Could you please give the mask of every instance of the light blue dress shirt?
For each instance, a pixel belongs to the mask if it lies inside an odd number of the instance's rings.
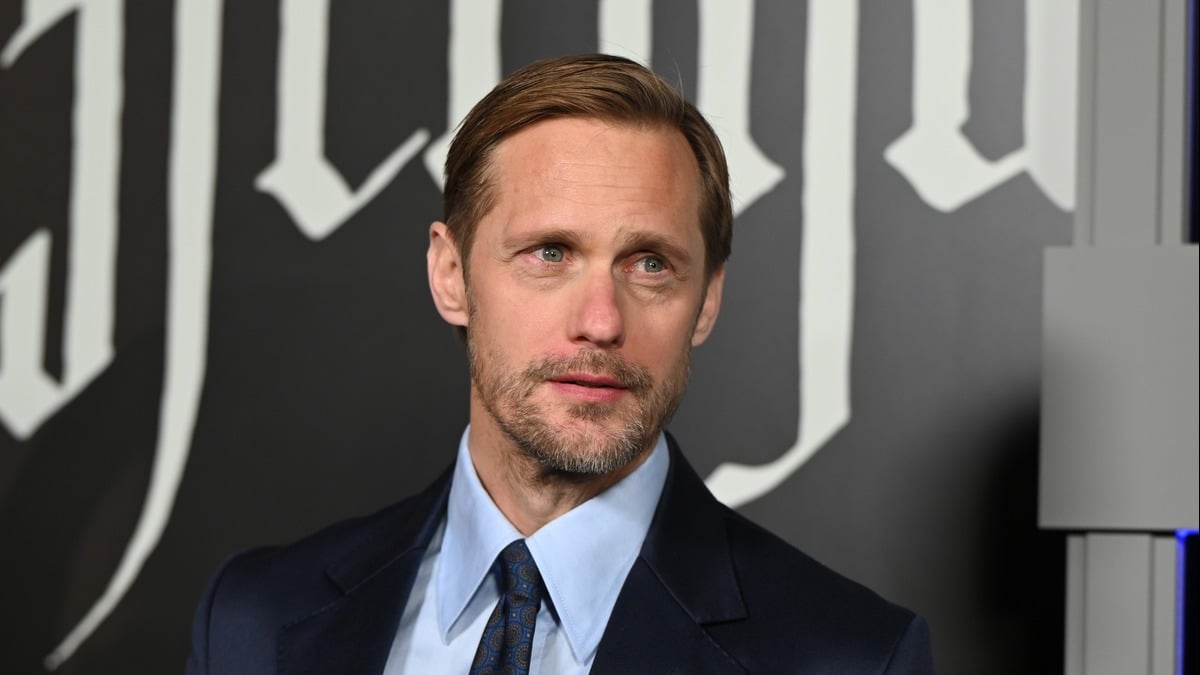
[[[543,526],[525,541],[542,575],[549,597],[541,606],[535,628],[530,675],[588,673],[623,583],[638,555],[665,482],[669,460],[665,439],[662,434],[648,459],[616,485]],[[461,439],[449,496],[447,514],[423,558],[385,667],[384,675],[408,673],[467,673],[487,621],[501,594],[500,580],[492,572],[494,561],[504,547],[522,536],[500,511],[481,484],[470,457],[467,442],[469,427]]]

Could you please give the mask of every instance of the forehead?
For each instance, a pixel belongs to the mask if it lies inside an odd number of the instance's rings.
[[[491,170],[497,210],[530,209],[597,209],[609,216],[629,215],[661,218],[667,215],[693,223],[699,229],[700,173],[694,154],[681,132],[670,127],[639,125],[586,118],[568,117],[542,121],[525,128],[502,141],[495,149]]]

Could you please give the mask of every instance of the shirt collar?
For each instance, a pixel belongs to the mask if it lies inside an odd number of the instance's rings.
[[[541,574],[563,631],[578,662],[587,662],[595,652],[626,577],[638,555],[665,482],[669,459],[664,435],[660,435],[649,457],[634,471],[612,487],[542,527],[526,541]],[[435,578],[438,627],[444,640],[477,591],[503,548],[522,536],[495,505],[480,483],[467,447],[468,430],[462,436],[449,497],[445,535]]]

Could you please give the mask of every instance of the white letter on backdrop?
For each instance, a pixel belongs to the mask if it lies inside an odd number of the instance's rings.
[[[777,185],[784,177],[784,170],[764,154],[753,139],[750,128],[750,92],[752,59],[754,3],[722,0],[701,0],[699,7],[699,76],[697,105],[720,135],[728,160],[735,215],[739,214]]]
[[[456,127],[477,101],[484,97],[499,80],[501,69],[500,39],[501,1],[497,0],[449,0],[450,16],[448,53],[448,85],[447,128],[444,134],[429,145],[424,155],[424,163],[427,171],[438,187],[444,186],[443,169],[448,149]]]
[[[259,175],[255,186],[279,200],[302,232],[311,239],[319,240],[333,232],[379,193],[428,141],[429,133],[423,129],[416,130],[374,170],[357,190],[351,190],[342,175],[326,158],[324,136],[326,103],[329,0],[283,0],[280,7],[279,61],[276,142],[276,160]]]
[[[953,211],[1026,169],[1054,204],[1064,209],[1073,208],[1074,195],[1076,58],[1078,3],[1070,0],[1048,3],[1028,3],[1026,10],[1026,52],[1024,100],[1025,145],[994,162],[983,157],[960,129],[969,117],[969,82],[972,59],[971,0],[914,0],[913,122],[911,127],[885,149],[885,159],[903,175],[926,204],[943,212]]]
[[[800,419],[796,443],[775,460],[755,467],[729,461],[718,466],[706,481],[715,496],[729,506],[738,506],[764,495],[785,480],[825,444],[850,418],[850,352],[852,343],[854,283],[855,132],[858,37],[858,3],[844,0],[810,0],[808,7],[807,50],[805,74],[803,229],[800,270]]]
[[[604,53],[628,58],[649,67],[652,53],[652,34],[653,16],[651,0],[601,0],[599,6],[599,35],[598,44]]]
[[[71,178],[69,204],[69,229],[63,335],[62,381],[56,381],[43,370],[51,243],[51,235],[44,229],[36,230],[0,270],[0,354],[0,419],[18,439],[26,439],[109,365],[113,357],[112,335],[115,311],[115,267],[117,244],[117,209],[123,89],[123,0],[25,1],[23,22],[0,55],[3,66],[10,68],[23,51],[66,15],[77,10]]]
[[[178,0],[175,9],[173,95],[168,187],[169,243],[166,342],[163,385],[156,450],[145,501],[129,543],[103,594],[44,662],[48,670],[58,668],[103,623],[135,581],[147,558],[158,544],[169,519],[188,456],[204,378],[211,265],[212,208],[215,188],[222,3],[216,0]]]

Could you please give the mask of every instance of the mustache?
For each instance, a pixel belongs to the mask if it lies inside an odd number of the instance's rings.
[[[653,385],[653,379],[648,369],[629,363],[618,355],[612,353],[596,351],[584,351],[569,357],[548,357],[532,363],[523,373],[525,381],[532,383],[555,379],[565,375],[583,373],[611,378],[617,381],[622,387],[635,394],[650,390]]]

